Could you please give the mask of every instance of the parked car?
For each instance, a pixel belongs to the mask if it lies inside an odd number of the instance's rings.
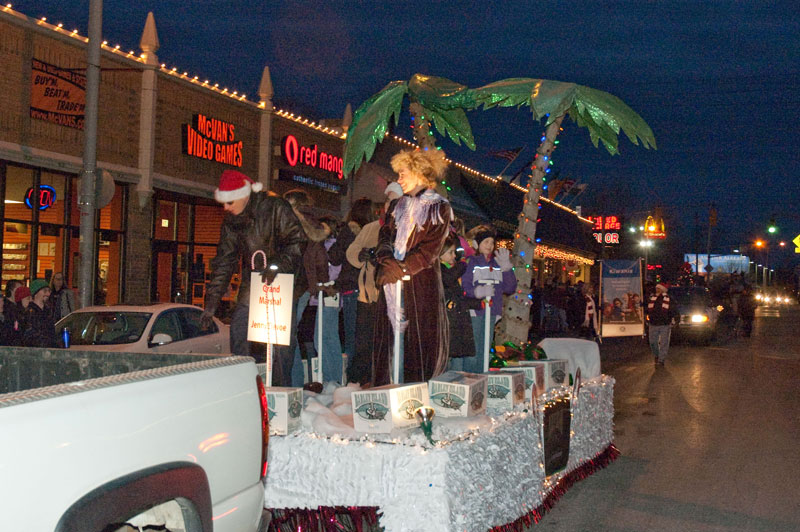
[[[670,298],[676,302],[680,316],[680,320],[674,331],[677,336],[704,342],[710,341],[715,335],[720,313],[725,309],[720,305],[714,303],[708,289],[700,286],[677,286],[669,288],[668,293]]]
[[[230,354],[229,327],[215,318],[210,327],[203,329],[200,322],[202,309],[192,305],[169,303],[160,303],[146,306],[92,306],[75,311],[59,321],[56,325],[58,331],[68,328],[70,335],[70,348],[78,350],[173,353],[195,353]]]

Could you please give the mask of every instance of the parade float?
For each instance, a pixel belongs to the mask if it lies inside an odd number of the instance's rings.
[[[610,463],[619,454],[613,444],[613,378],[599,373],[599,354],[596,343],[584,340],[560,339],[550,341],[551,358],[561,352],[574,354],[570,358],[533,361],[504,361],[507,365],[485,374],[446,373],[425,383],[401,384],[362,390],[356,385],[340,387],[329,384],[322,394],[278,389],[268,398],[272,429],[265,503],[272,516],[270,530],[429,531],[519,531],[537,522],[572,484]]]
[[[545,120],[545,131],[541,134],[511,254],[518,291],[506,299],[496,340],[517,355],[500,357],[483,374],[445,373],[423,383],[401,383],[402,352],[395,340],[392,386],[363,389],[329,384],[320,394],[303,392],[302,405],[287,399],[294,391],[283,389],[269,399],[271,422],[282,431],[271,438],[265,504],[271,515],[270,531],[326,530],[449,531],[522,531],[538,521],[572,484],[612,462],[619,454],[613,443],[613,377],[601,374],[599,352],[596,342],[571,339],[549,339],[537,350],[516,347],[527,344],[532,273],[528,258],[535,254],[539,199],[564,117],[569,116],[580,126],[587,128],[596,147],[600,140],[612,155],[617,153],[618,135],[622,129],[633,143],[656,147],[651,129],[634,111],[613,95],[576,84],[529,78],[512,78],[473,89],[443,78],[416,74],[408,81],[393,81],[358,107],[345,144],[344,173],[354,173],[387,135],[393,118],[396,125],[404,98],[408,97],[414,137],[419,149],[436,149],[432,125],[444,136],[476,148],[465,110],[529,106],[535,120]]]

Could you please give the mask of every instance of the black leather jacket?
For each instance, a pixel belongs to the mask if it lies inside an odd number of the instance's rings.
[[[206,293],[205,308],[208,312],[215,312],[220,301],[227,289],[240,261],[242,266],[242,278],[237,297],[237,304],[249,305],[249,294],[251,267],[251,258],[254,252],[261,250],[266,254],[268,264],[278,265],[278,272],[296,274],[301,265],[301,258],[305,249],[307,238],[301,225],[288,202],[278,197],[270,196],[265,192],[252,193],[244,210],[240,215],[227,215],[223,221],[216,256],[211,262],[211,280]],[[264,268],[260,255],[256,260],[256,270],[260,272]]]

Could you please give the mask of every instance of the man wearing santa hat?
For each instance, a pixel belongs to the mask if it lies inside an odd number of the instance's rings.
[[[215,192],[215,201],[222,203],[227,214],[223,221],[216,256],[211,262],[211,279],[207,289],[203,317],[204,325],[209,323],[229,285],[233,275],[241,263],[241,281],[231,322],[230,333],[231,352],[235,355],[250,356],[250,345],[247,338],[251,268],[251,258],[256,251],[263,250],[267,259],[267,266],[262,275],[263,282],[271,283],[278,273],[295,273],[300,265],[307,238],[301,225],[288,202],[279,197],[269,195],[262,190],[262,183],[255,183],[247,176],[235,170],[228,169],[222,173],[219,187]],[[277,386],[290,386],[293,346],[276,346],[273,353],[273,384]],[[262,268],[262,264],[256,264],[256,268]]]

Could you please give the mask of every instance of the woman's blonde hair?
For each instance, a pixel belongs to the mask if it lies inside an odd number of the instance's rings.
[[[434,149],[421,150],[421,149],[410,150],[402,151],[393,156],[391,160],[391,167],[398,174],[404,170],[417,175],[430,188],[434,188],[438,183],[448,164],[442,150]]]

